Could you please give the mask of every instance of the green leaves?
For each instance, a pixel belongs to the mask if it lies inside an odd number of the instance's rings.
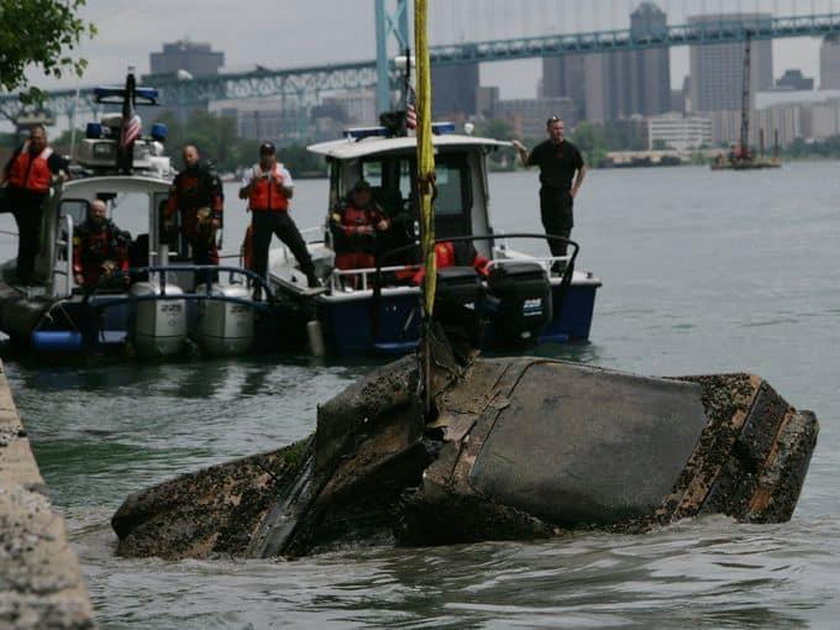
[[[86,60],[74,57],[71,53],[77,48],[83,37],[93,37],[96,32],[95,25],[86,23],[76,15],[78,10],[85,5],[85,0],[1,0],[0,5],[0,92],[11,92],[22,88],[21,101],[30,102],[42,100],[41,90],[30,86],[25,74],[28,66],[40,67],[46,75],[58,78],[70,73],[81,77],[87,65]]]

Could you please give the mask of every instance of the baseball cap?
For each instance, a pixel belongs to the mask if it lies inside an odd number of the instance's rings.
[[[272,142],[265,141],[260,145],[259,150],[260,154],[275,154],[276,150],[275,146]]]
[[[370,191],[371,187],[370,183],[363,179],[356,182],[352,190],[357,192],[366,191]]]

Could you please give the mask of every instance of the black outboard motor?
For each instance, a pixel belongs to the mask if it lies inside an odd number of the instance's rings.
[[[552,318],[552,307],[551,286],[545,270],[539,263],[523,261],[509,263],[492,267],[488,279],[490,295],[498,301],[493,319],[495,333],[494,337],[504,345],[527,345],[536,342],[542,330]]]
[[[453,266],[438,269],[434,313],[433,319],[441,324],[454,348],[458,349],[465,353],[480,346],[483,329],[481,316],[484,291],[479,274],[470,266]]]

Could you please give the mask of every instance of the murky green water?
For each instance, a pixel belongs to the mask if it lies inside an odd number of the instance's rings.
[[[738,525],[720,517],[688,522],[644,536],[580,535],[541,543],[497,543],[429,549],[350,550],[291,562],[226,559],[174,562],[116,559],[109,517],[127,494],[186,471],[285,444],[312,431],[316,406],[367,371],[371,365],[324,362],[305,357],[160,365],[132,364],[91,367],[35,367],[7,359],[8,376],[55,503],[64,510],[101,624],[105,628],[229,628],[386,626],[391,627],[834,627],[840,612],[840,401],[835,394],[840,373],[840,163],[788,164],[779,172],[715,173],[699,168],[592,171],[577,204],[575,236],[582,244],[581,263],[603,277],[590,344],[552,349],[560,357],[652,375],[750,370],[763,376],[794,405],[815,410],[823,427],[797,513],[791,523],[771,526]],[[493,175],[494,222],[502,230],[538,229],[535,173]],[[325,182],[298,181],[295,215],[301,225],[312,225],[324,214]],[[236,200],[228,206],[226,250],[236,252],[246,220]],[[13,244],[0,240],[0,254],[13,252]]]

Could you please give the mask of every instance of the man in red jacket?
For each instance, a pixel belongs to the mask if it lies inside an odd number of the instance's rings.
[[[6,185],[7,203],[11,209],[17,225],[19,238],[16,270],[17,282],[26,285],[32,283],[36,256],[38,251],[44,203],[48,197],[52,183],[53,175],[67,174],[67,162],[48,146],[45,128],[41,125],[34,125],[31,130],[29,139],[13,153],[6,165],[0,178],[0,185]]]

